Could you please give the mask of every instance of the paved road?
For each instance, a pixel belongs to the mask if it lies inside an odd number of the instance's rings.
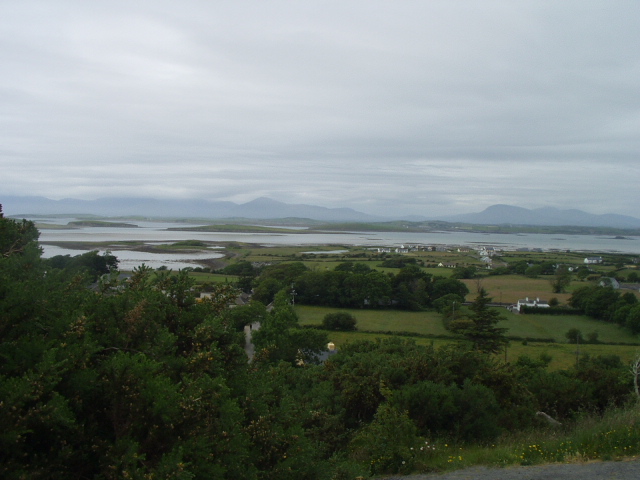
[[[434,474],[384,477],[388,480],[577,480],[640,480],[640,459],[631,459],[631,460],[612,462],[594,462],[578,464],[552,464],[535,466],[499,468],[476,467],[443,474]]]

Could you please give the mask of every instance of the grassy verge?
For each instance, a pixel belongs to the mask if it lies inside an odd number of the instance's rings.
[[[609,411],[602,417],[586,416],[573,424],[555,428],[541,427],[521,432],[513,432],[505,435],[494,443],[489,445],[455,445],[442,441],[426,439],[425,444],[418,449],[414,449],[415,456],[406,460],[413,464],[416,471],[449,471],[479,465],[500,467],[541,464],[558,462],[565,463],[585,462],[595,460],[616,460],[640,455],[640,409],[637,404],[628,408]]]

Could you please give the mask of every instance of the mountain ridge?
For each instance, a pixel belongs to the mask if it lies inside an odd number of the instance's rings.
[[[417,215],[399,215],[393,218],[366,214],[347,207],[333,208],[304,204],[289,204],[265,197],[260,197],[242,204],[226,201],[211,201],[199,199],[187,200],[162,200],[150,198],[129,198],[117,197],[88,200],[70,199],[52,200],[44,197],[26,196],[6,196],[1,198],[6,215],[14,216],[47,215],[93,215],[113,217],[130,216],[144,216],[152,218],[203,218],[220,220],[232,218],[241,218],[263,220],[289,218],[305,218],[317,221],[334,222],[386,222],[391,220],[424,221],[437,221],[486,225],[559,226],[600,227],[635,229],[640,228],[640,219],[626,215],[612,214],[592,214],[576,209],[560,209],[553,207],[543,207],[534,209],[502,204],[492,205],[480,212],[432,217]]]
[[[494,224],[499,225],[554,226],[606,227],[615,228],[640,228],[640,219],[630,216],[615,214],[592,214],[576,209],[560,209],[553,207],[544,207],[533,209],[501,204],[491,205],[481,212],[440,217],[439,220],[457,223],[468,223],[486,225]]]
[[[28,197],[6,196],[1,198],[6,214],[14,216],[27,215],[83,215],[87,214],[105,216],[143,216],[159,218],[175,217],[220,219],[229,218],[237,218],[270,219],[294,217],[325,221],[387,221],[387,218],[366,214],[349,208],[331,208],[301,204],[288,204],[264,197],[260,197],[243,204],[238,204],[229,201],[185,200],[161,200],[149,198],[102,198],[95,200],[87,200],[69,199],[53,200],[42,197]]]

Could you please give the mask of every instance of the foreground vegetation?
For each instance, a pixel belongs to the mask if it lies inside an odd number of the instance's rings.
[[[576,421],[556,427],[537,427],[507,434],[490,444],[478,445],[437,443],[427,441],[417,449],[411,450],[408,459],[418,471],[444,471],[465,468],[477,465],[500,467],[554,463],[571,463],[598,460],[608,461],[634,457],[638,455],[640,440],[640,409],[637,405],[622,409],[614,409],[601,416],[593,416],[585,415]]]
[[[231,283],[209,283],[210,298],[200,300],[191,272],[154,271],[141,266],[127,279],[120,277],[115,257],[95,253],[43,260],[37,244],[38,233],[31,222],[15,222],[0,217],[0,426],[0,477],[9,479],[40,478],[310,479],[353,479],[390,473],[440,470],[478,463],[501,465],[640,455],[637,401],[627,359],[611,354],[577,355],[568,364],[551,367],[553,354],[531,354],[536,342],[510,340],[507,359],[500,347],[509,339],[498,311],[488,307],[486,292],[472,292],[459,278],[438,278],[420,263],[390,267],[392,276],[348,261],[322,272],[309,270],[303,262],[282,263],[258,271],[246,258],[221,275],[235,276],[239,288],[253,287],[272,310],[257,302],[232,308],[239,292]],[[357,332],[334,332],[306,326],[322,324],[326,312],[347,309],[357,318]],[[249,363],[245,350],[244,325],[257,321],[262,325],[252,334],[256,354]],[[319,359],[334,334],[340,350],[322,363]],[[563,424],[552,429],[536,414],[541,410]],[[599,339],[613,338],[614,332],[602,330]],[[471,293],[473,304],[460,307]],[[364,328],[393,334],[362,332]]]

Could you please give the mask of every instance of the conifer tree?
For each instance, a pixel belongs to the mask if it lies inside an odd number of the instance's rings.
[[[478,292],[478,294],[474,301],[469,307],[473,313],[470,317],[464,328],[461,332],[467,339],[471,341],[476,350],[486,353],[496,353],[502,350],[508,341],[505,335],[508,329],[497,326],[498,322],[506,318],[497,311],[488,306],[492,299],[487,293],[485,289],[481,288]]]

